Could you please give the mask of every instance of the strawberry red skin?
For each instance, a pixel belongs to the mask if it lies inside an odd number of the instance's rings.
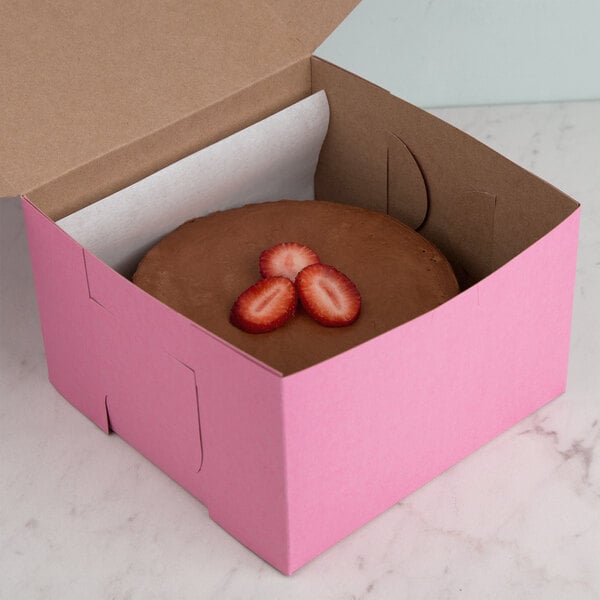
[[[287,277],[270,277],[261,280],[240,294],[232,307],[230,314],[230,322],[237,327],[249,333],[263,333],[271,331],[281,326],[294,316],[297,304],[297,293],[293,283]]]
[[[259,259],[260,273],[264,277],[284,276],[294,282],[299,271],[311,264],[320,262],[317,254],[311,249],[304,245],[297,242],[282,242],[262,252]]]
[[[315,320],[323,325],[331,327],[340,327],[350,325],[358,318],[361,307],[361,296],[355,284],[343,273],[331,266],[318,263],[310,265],[304,268],[298,275],[295,283],[301,303],[305,311]]]

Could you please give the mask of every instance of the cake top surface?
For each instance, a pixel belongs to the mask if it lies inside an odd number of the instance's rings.
[[[404,323],[436,307],[460,292],[450,264],[434,245],[399,221],[385,214],[333,202],[281,200],[250,205],[215,213],[186,222],[155,245],[141,261],[133,278],[133,282],[169,306],[245,352],[286,375],[293,373],[323,361]],[[246,333],[229,322],[230,307],[242,292],[260,279],[258,258],[263,250],[284,241],[295,241],[312,248],[323,263],[333,265],[344,273],[357,285],[362,297],[361,315],[352,325],[337,328],[325,327],[314,321],[300,308],[294,318],[278,329],[262,334]]]

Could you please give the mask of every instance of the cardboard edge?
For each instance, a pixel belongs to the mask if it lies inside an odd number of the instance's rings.
[[[291,533],[292,529],[291,520],[291,513],[289,487],[289,478],[288,476],[290,463],[288,449],[288,440],[287,415],[286,406],[287,404],[288,376],[282,376],[278,381],[280,404],[280,420],[281,436],[283,441],[282,450],[283,474],[283,496],[285,515],[285,527],[286,553],[283,568],[277,567],[282,573],[289,576],[296,570],[292,563],[292,548]]]
[[[47,221],[54,224],[54,220],[45,212],[38,207],[28,196],[26,193],[23,193],[19,195],[22,203],[26,203],[29,206]]]
[[[225,340],[216,334],[206,329],[197,323],[194,322],[181,315],[182,317],[187,319],[190,325],[195,329],[199,330],[206,335],[225,347],[239,355],[244,359],[252,363],[271,374],[279,378],[285,377],[283,373],[249,354]],[[175,312],[173,308],[166,307]]]
[[[567,219],[574,219],[574,223],[575,235],[577,240],[574,255],[574,262],[569,285],[571,289],[569,324],[568,332],[566,342],[566,354],[567,358],[565,368],[564,386],[561,393],[565,393],[568,389],[569,385],[569,376],[570,370],[569,368],[572,355],[571,350],[571,339],[573,335],[573,319],[575,303],[575,295],[577,272],[577,265],[579,250],[579,233],[581,221],[581,216],[582,210],[579,206]]]

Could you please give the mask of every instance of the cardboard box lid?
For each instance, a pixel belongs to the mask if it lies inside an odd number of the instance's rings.
[[[222,100],[308,56],[356,4],[358,0],[244,0],[149,1],[119,2],[112,0],[60,0],[50,3],[7,0],[0,5],[0,107],[0,197],[28,193],[95,159]]]
[[[382,87],[420,107],[593,99],[600,98],[600,79],[595,75],[600,54],[600,37],[597,32],[600,21],[600,2],[596,0],[552,0],[485,2],[478,0],[363,0],[357,8],[316,51],[315,55]]]

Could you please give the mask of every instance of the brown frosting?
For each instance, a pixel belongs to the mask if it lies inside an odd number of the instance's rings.
[[[155,245],[141,261],[133,278],[133,282],[166,304],[242,350],[287,375],[320,362],[410,320],[442,303],[458,293],[459,288],[451,266],[437,248],[420,235],[389,215],[332,202],[282,200],[251,205],[215,213],[186,222]],[[280,328],[269,333],[252,334],[239,330],[229,322],[230,309],[239,294],[260,279],[259,256],[263,250],[283,241],[294,241],[307,245],[317,253],[323,263],[332,265],[346,274],[357,285],[362,297],[361,313],[355,324],[340,328],[325,327],[317,323],[300,309],[296,317]]]

